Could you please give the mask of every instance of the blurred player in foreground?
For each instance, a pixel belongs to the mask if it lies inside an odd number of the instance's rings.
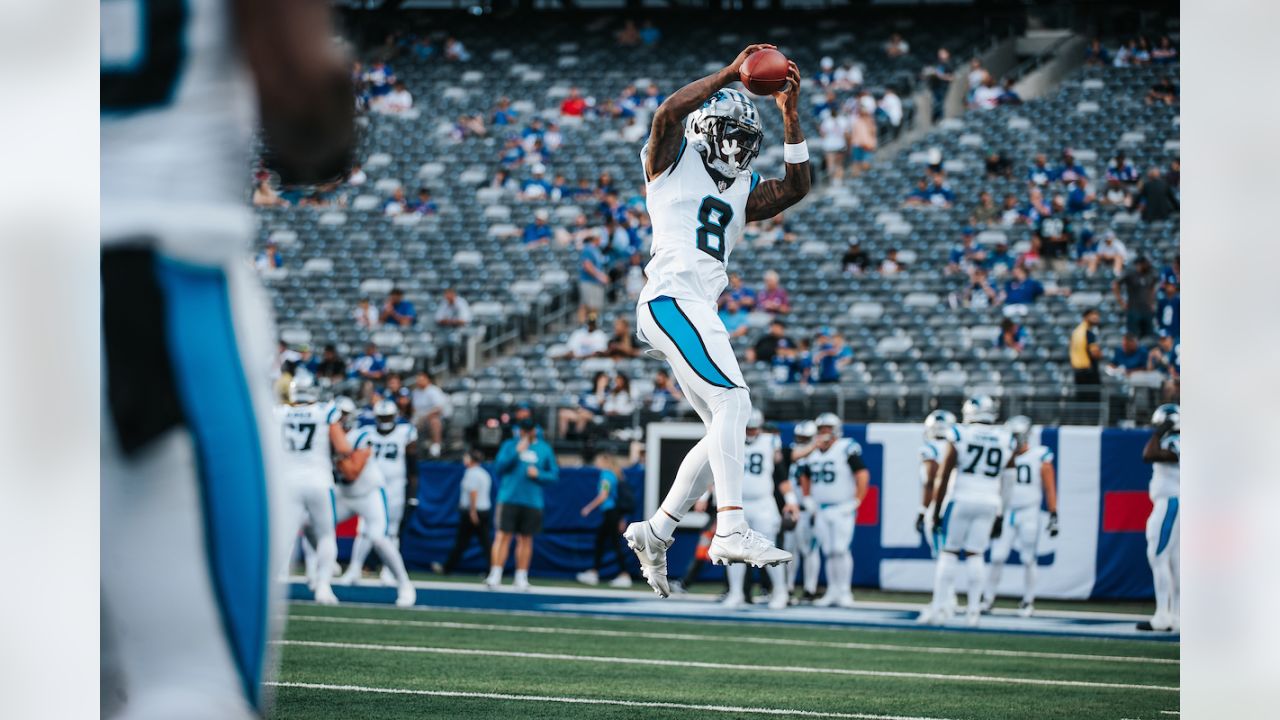
[[[1024,572],[1024,589],[1018,612],[1024,617],[1030,617],[1034,611],[1038,551],[1043,519],[1041,510],[1042,502],[1048,509],[1047,532],[1051,538],[1058,536],[1057,494],[1052,451],[1043,445],[1029,446],[1032,421],[1021,414],[1010,419],[1006,425],[1018,443],[1013,469],[1004,471],[1012,475],[1009,503],[1004,509],[1001,535],[992,542],[989,573],[983,596],[983,611],[987,612],[993,607],[1003,569],[1012,549],[1018,549]]]
[[[102,715],[125,718],[244,718],[266,712],[261,682],[274,671],[268,653],[279,594],[270,577],[278,569],[292,524],[277,522],[280,500],[274,474],[280,430],[271,420],[269,309],[245,255],[254,226],[245,193],[255,107],[259,112],[272,165],[287,183],[316,183],[346,173],[355,134],[349,66],[334,42],[328,4],[299,0],[272,1],[156,0],[144,3],[106,0],[100,4],[102,398],[101,487]]]
[[[653,232],[648,278],[638,302],[638,335],[670,364],[675,377],[708,431],[682,461],[668,495],[652,518],[629,526],[624,537],[638,556],[645,579],[664,598],[670,593],[665,557],[678,524],[710,481],[714,481],[718,515],[716,534],[707,554],[715,564],[744,562],[759,566],[789,561],[792,554],[774,547],[774,540],[750,529],[743,506],[744,431],[751,412],[751,400],[727,332],[716,311],[716,302],[727,284],[726,263],[747,222],[773,217],[806,196],[810,185],[809,158],[799,119],[799,69],[790,62],[788,86],[773,96],[783,119],[785,178],[763,181],[749,168],[763,143],[763,129],[756,106],[744,93],[726,87],[738,79],[740,67],[752,53],[773,46],[760,44],[747,47],[727,66],[674,92],[655,110],[650,138],[641,152]]]
[[[814,601],[814,606],[825,607],[833,605],[852,607],[854,603],[851,587],[853,572],[853,559],[851,548],[856,522],[856,512],[869,487],[870,473],[861,456],[861,447],[853,438],[842,438],[842,421],[833,413],[824,413],[815,420],[817,433],[812,443],[796,451],[793,456],[806,462],[810,478],[812,500],[815,506],[813,531],[821,550],[827,573],[827,588],[825,593]]]
[[[1179,496],[1180,488],[1180,407],[1176,404],[1165,404],[1157,408],[1152,419],[1154,430],[1143,451],[1143,460],[1152,464],[1152,475],[1148,491],[1154,505],[1146,526],[1147,554],[1152,570],[1156,599],[1156,610],[1151,620],[1138,622],[1137,629],[1147,631],[1175,631],[1179,628],[1180,590],[1179,556],[1180,544]]]
[[[966,553],[968,603],[966,607],[966,621],[971,627],[979,624],[981,599],[985,576],[983,556],[993,535],[998,536],[1001,509],[1006,505],[1009,484],[1004,471],[1012,465],[1016,442],[1011,432],[1005,427],[995,425],[997,412],[994,400],[987,395],[977,395],[967,400],[962,409],[963,424],[952,427],[948,434],[948,447],[935,480],[936,496],[943,500],[934,506],[934,526],[941,528],[942,548],[938,555],[932,603],[918,616],[918,623],[941,624],[950,617],[951,590],[954,586],[954,574],[962,552]]]

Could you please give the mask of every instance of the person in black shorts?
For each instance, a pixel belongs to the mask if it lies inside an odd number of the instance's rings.
[[[544,501],[543,486],[559,481],[559,471],[552,447],[539,437],[538,426],[530,416],[518,422],[516,436],[503,442],[495,459],[495,468],[499,481],[497,516],[497,530],[491,552],[491,568],[485,583],[490,589],[500,585],[513,534],[516,542],[516,568],[513,587],[520,592],[529,588],[528,571],[531,562],[533,536],[541,532]]]

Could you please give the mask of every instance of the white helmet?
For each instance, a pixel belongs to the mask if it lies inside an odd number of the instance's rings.
[[[817,425],[812,421],[803,421],[795,425],[794,432],[797,442],[802,438],[806,441],[811,440],[817,433]]]
[[[352,399],[346,396],[340,396],[335,399],[335,406],[340,414],[343,426],[349,428],[356,417],[357,407]]]
[[[830,412],[826,412],[819,415],[814,422],[818,429],[825,427],[831,427],[834,437],[839,438],[842,434],[842,420],[834,413]]]
[[[1031,419],[1024,415],[1017,415],[1006,420],[1006,427],[1014,436],[1020,446],[1028,443],[1029,437],[1033,424]]]
[[[1158,407],[1154,412],[1152,418],[1152,426],[1159,426],[1167,420],[1172,420],[1173,424],[1172,430],[1175,432],[1180,432],[1180,405],[1173,403],[1166,403]]]
[[[396,417],[398,413],[395,403],[389,400],[379,400],[374,407],[374,413],[376,421],[376,426],[379,431],[388,432],[393,429],[396,423]]]
[[[947,432],[956,422],[956,418],[954,414],[948,411],[939,409],[934,411],[927,416],[924,422],[925,432],[926,439],[935,440],[944,440],[947,436]]]
[[[319,390],[315,383],[314,378],[310,373],[297,373],[292,378],[289,387],[288,397],[291,404],[298,404],[313,403],[319,400]]]
[[[708,166],[729,181],[749,171],[750,164],[758,154],[763,140],[763,131],[758,112],[751,100],[742,92],[731,89],[721,89],[712,94],[702,106],[688,115],[685,134],[690,146],[701,155]]]
[[[966,400],[962,408],[962,418],[965,423],[982,423],[991,424],[996,422],[998,413],[995,401],[989,395],[979,394],[973,396]]]
[[[760,430],[764,424],[764,417],[762,412],[757,409],[753,409],[749,417],[746,427],[749,430]]]

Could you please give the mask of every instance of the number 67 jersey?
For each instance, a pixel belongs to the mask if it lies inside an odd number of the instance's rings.
[[[976,423],[953,426],[948,437],[957,452],[954,480],[948,489],[948,500],[990,505],[998,510],[1002,504],[1001,491],[1003,474],[1016,450],[1017,442],[1012,433],[1003,426]]]
[[[726,266],[731,252],[743,235],[748,197],[760,178],[755,172],[737,177],[722,191],[711,175],[699,153],[683,140],[673,164],[646,184],[646,203],[652,222],[651,258],[645,269],[648,280],[639,297],[640,305],[661,296],[715,304],[727,284]],[[650,147],[646,145],[641,151],[642,164]]]
[[[333,402],[278,406],[277,414],[281,424],[284,449],[282,467],[284,476],[295,485],[318,485],[326,487],[332,483],[332,463],[329,433],[330,425],[339,419],[339,413]]]

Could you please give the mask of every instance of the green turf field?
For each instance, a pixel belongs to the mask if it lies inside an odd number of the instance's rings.
[[[648,619],[610,619],[549,615],[292,604],[289,609],[273,717],[318,720],[325,718],[561,718],[820,717],[965,719],[1038,718],[1170,718],[1178,708],[1179,646],[1175,643],[1042,637],[938,631],[848,629]]]

